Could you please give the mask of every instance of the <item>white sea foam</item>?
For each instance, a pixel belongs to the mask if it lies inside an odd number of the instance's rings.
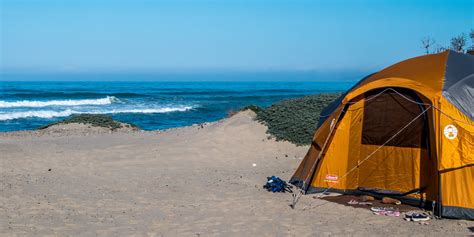
[[[43,118],[66,117],[75,114],[81,114],[85,113],[90,114],[105,114],[128,113],[143,113],[147,114],[152,113],[162,113],[179,112],[183,112],[194,108],[191,106],[182,106],[180,107],[168,107],[149,109],[121,109],[103,110],[81,111],[77,111],[69,109],[61,111],[44,110],[30,111],[14,112],[0,113],[0,121],[16,119],[27,118]]]
[[[38,111],[32,111],[16,112],[4,113],[0,113],[0,121],[15,119],[24,118],[34,117],[41,118],[65,117],[71,115],[75,112],[67,108],[67,110],[61,111],[42,110]]]
[[[27,100],[19,101],[0,101],[0,108],[25,107],[35,107],[58,106],[68,106],[91,105],[106,105],[111,104],[116,101],[118,101],[117,97],[111,96],[107,96],[106,98],[94,99],[69,100],[60,100],[38,101],[31,101]]]

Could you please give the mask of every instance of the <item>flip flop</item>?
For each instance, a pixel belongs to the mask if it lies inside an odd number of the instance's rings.
[[[392,207],[371,207],[370,210],[374,212],[390,211],[395,211],[397,210]]]
[[[398,211],[382,211],[378,212],[374,212],[375,215],[388,216],[398,217],[400,216],[400,212]]]
[[[353,205],[361,204],[359,202],[353,199],[351,199],[348,203],[348,204]]]

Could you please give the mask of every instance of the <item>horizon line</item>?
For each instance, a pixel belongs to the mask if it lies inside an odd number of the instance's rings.
[[[94,75],[95,74],[143,74],[215,74],[225,73],[223,74],[234,73],[243,73],[241,74],[260,73],[317,73],[322,74],[345,73],[353,73],[372,72],[377,70],[363,69],[181,69],[176,70],[172,69],[166,69],[164,70],[80,70],[76,71],[60,70],[0,70],[0,75],[20,75],[35,74],[39,75],[44,74],[48,75],[55,74],[61,75],[62,74],[76,74],[78,75],[83,74],[85,75],[90,74]]]

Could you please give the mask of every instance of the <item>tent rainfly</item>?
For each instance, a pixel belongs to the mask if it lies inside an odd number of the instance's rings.
[[[450,51],[417,57],[400,62],[364,78],[339,98],[323,110],[310,149],[289,182],[302,189],[302,193],[313,193],[330,191],[348,194],[371,194],[377,196],[391,196],[410,204],[428,208],[434,207],[438,216],[474,220],[474,56]]]

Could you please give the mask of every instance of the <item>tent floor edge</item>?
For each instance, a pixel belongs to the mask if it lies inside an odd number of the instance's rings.
[[[346,190],[336,189],[332,188],[330,192],[335,193],[337,193],[345,195],[354,195],[358,196],[363,195],[369,195],[374,197],[378,199],[382,199],[384,197],[391,197],[395,198],[399,200],[403,203],[412,206],[422,208],[428,210],[432,210],[432,205],[433,201],[429,200],[422,199],[404,196],[392,196],[389,194],[379,194],[371,192],[368,192],[357,189],[350,189]],[[312,187],[312,186],[308,188],[307,194],[313,194],[325,192],[326,188],[320,187]]]
[[[442,217],[452,219],[457,219],[474,220],[474,208],[468,208],[453,206],[444,206],[443,204],[442,211]]]

